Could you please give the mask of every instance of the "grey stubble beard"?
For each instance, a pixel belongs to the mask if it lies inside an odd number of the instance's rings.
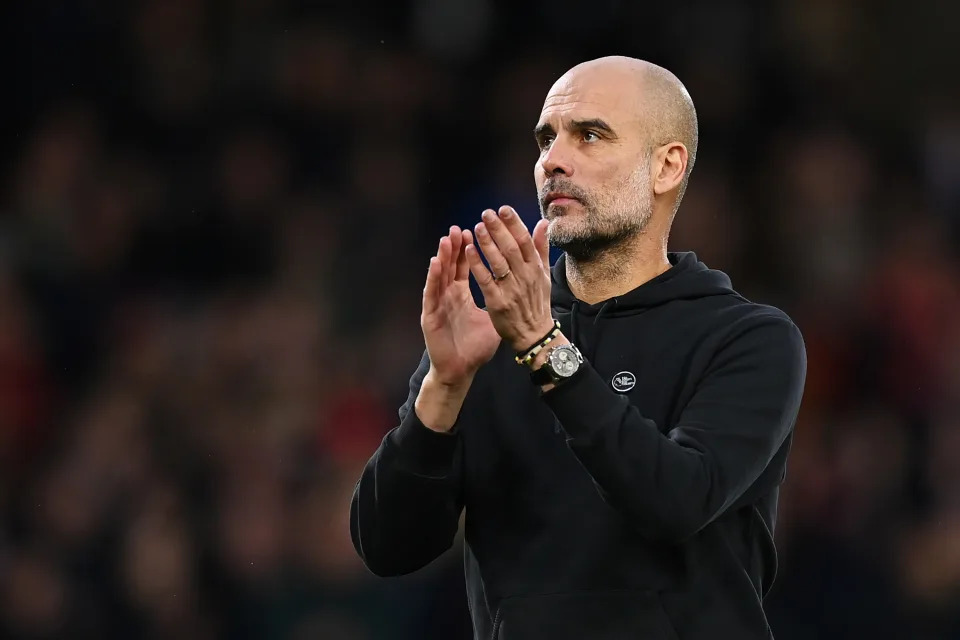
[[[648,176],[649,164],[644,163],[607,196],[597,198],[563,178],[546,181],[539,195],[541,215],[549,221],[548,238],[550,244],[564,251],[570,261],[579,265],[586,265],[599,262],[612,262],[605,257],[618,253],[618,249],[630,243],[645,231],[652,215],[653,207],[652,187],[643,180]],[[581,224],[566,229],[556,223],[565,216],[574,215],[566,205],[555,205],[549,209],[544,206],[544,198],[550,191],[559,191],[569,194],[579,201],[584,219]]]

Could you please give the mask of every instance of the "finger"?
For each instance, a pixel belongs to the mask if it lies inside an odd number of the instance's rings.
[[[447,274],[451,253],[451,242],[449,236],[443,236],[440,240],[437,254],[439,278],[438,285],[438,296],[442,296],[447,287]]]
[[[461,249],[458,256],[456,267],[456,273],[455,280],[462,281],[468,280],[470,271],[466,251],[467,246],[473,243],[472,235],[469,230],[461,230]]]
[[[449,262],[445,265],[444,274],[447,286],[452,283],[456,275],[457,269],[457,262],[461,253],[462,245],[462,235],[458,226],[451,226],[449,236],[451,243],[451,252]]]
[[[506,268],[519,271],[523,265],[524,259],[515,239],[502,220],[491,209],[483,212],[484,225],[489,236],[495,244],[499,255],[502,256],[503,262],[493,263],[485,245],[481,241],[481,248],[489,263],[497,269],[496,274],[501,275],[506,272]]]
[[[547,230],[549,226],[549,222],[545,219],[541,219],[535,226],[532,237],[533,243],[544,267],[550,268],[549,255],[549,243],[547,234]]]
[[[503,223],[504,227],[509,231],[516,242],[524,261],[529,262],[536,262],[537,251],[534,245],[529,231],[523,221],[514,209],[509,206],[502,206],[499,210],[499,218]]]
[[[470,271],[477,282],[488,306],[495,297],[499,295],[499,289],[496,285],[491,272],[483,263],[476,245],[471,244],[466,247],[465,252]]]
[[[435,256],[430,258],[428,272],[425,287],[423,293],[423,313],[428,314],[435,313],[439,305],[439,283],[441,275],[440,271],[440,260]]]
[[[475,247],[479,246],[490,268],[496,276],[503,276],[511,267],[508,261],[503,255],[492,237],[486,224],[482,222],[475,227],[476,241]]]

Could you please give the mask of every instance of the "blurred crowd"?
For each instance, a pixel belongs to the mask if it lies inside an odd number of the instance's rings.
[[[382,581],[367,574],[349,542],[348,503],[359,470],[396,418],[420,354],[419,301],[428,259],[449,224],[472,225],[484,208],[513,203],[529,222],[539,217],[531,172],[537,154],[531,131],[552,80],[583,59],[616,52],[667,65],[686,83],[700,111],[700,154],[671,242],[728,273],[745,296],[782,307],[797,321],[808,343],[809,375],[776,530],[782,563],[767,607],[777,640],[960,639],[960,88],[959,8],[946,2],[866,3],[851,0],[699,1],[655,6],[611,0],[511,3],[504,0],[404,0],[387,4],[282,0],[77,1],[18,3],[1,11],[15,55],[8,58],[0,214],[0,638],[470,639],[458,547],[415,576]]]

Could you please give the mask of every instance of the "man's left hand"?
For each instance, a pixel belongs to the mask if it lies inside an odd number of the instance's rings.
[[[540,220],[531,235],[513,208],[503,205],[497,213],[490,208],[482,213],[482,222],[475,226],[476,242],[491,267],[485,267],[476,246],[472,242],[465,248],[470,269],[484,296],[487,310],[498,333],[516,351],[528,349],[549,332],[553,322],[550,303],[551,284],[546,220]]]

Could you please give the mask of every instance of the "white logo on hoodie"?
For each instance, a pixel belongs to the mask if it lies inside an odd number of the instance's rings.
[[[626,371],[621,371],[613,376],[611,383],[614,390],[620,393],[624,393],[629,391],[636,385],[636,377],[632,372]]]

